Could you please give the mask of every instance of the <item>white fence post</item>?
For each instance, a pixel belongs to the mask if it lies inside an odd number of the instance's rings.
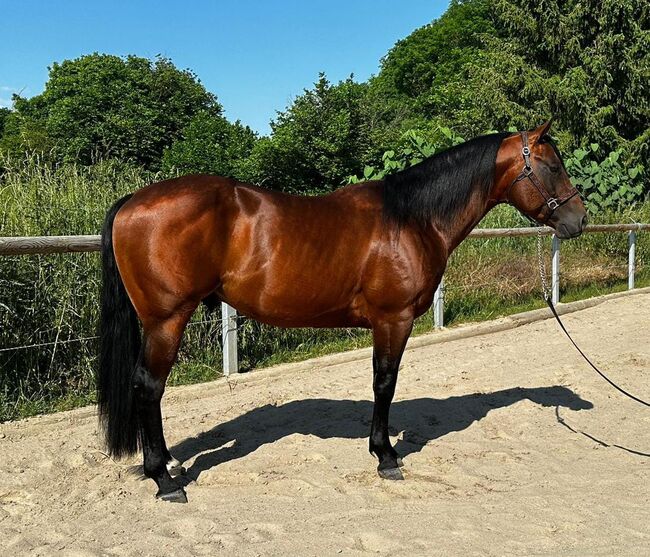
[[[443,276],[434,294],[433,310],[434,318],[434,324],[435,328],[444,328],[444,276]]]
[[[222,341],[223,363],[223,374],[227,376],[233,373],[238,373],[237,336],[237,314],[235,309],[225,303],[221,303],[222,315]]]
[[[629,251],[628,258],[628,289],[631,290],[635,288],[635,273],[636,267],[635,263],[636,241],[636,231],[630,231],[628,238]]]
[[[554,234],[552,238],[552,276],[551,295],[552,303],[555,304],[559,303],[560,297],[560,248],[561,240]]]

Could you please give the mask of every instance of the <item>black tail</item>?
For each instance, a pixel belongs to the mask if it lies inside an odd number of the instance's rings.
[[[101,248],[102,254],[102,277],[100,335],[100,356],[97,380],[99,415],[100,423],[104,430],[109,453],[117,458],[135,453],[139,449],[140,429],[134,401],[132,382],[141,347],[141,336],[136,313],[127,294],[116,264],[112,241],[112,231],[114,219],[118,211],[131,196],[129,195],[116,202],[107,214],[102,232]]]

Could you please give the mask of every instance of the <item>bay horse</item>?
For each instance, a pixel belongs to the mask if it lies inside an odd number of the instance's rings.
[[[180,472],[180,463],[170,455],[163,434],[160,402],[187,322],[200,303],[226,302],[242,314],[266,324],[284,327],[360,327],[372,329],[374,409],[368,447],[378,460],[378,474],[387,479],[402,479],[401,460],[389,440],[388,419],[402,354],[416,318],[428,310],[451,253],[493,206],[508,202],[529,218],[554,228],[560,239],[579,236],[588,222],[584,205],[569,179],[557,149],[548,136],[550,121],[529,132],[492,134],[473,139],[381,180],[345,186],[327,195],[310,197],[291,195],[216,176],[194,175],[154,183],[118,201],[108,212],[102,232],[102,258],[103,278],[100,326],[100,361],[97,380],[99,416],[111,456],[122,457],[143,449],[144,473],[158,484],[157,497],[167,501],[187,502],[185,491],[173,476]]]

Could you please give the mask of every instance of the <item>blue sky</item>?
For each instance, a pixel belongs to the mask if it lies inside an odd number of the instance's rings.
[[[94,52],[122,55],[133,54],[150,58],[160,54],[171,58],[178,67],[193,69],[208,89],[217,95],[229,120],[239,119],[263,134],[269,132],[268,122],[297,95],[314,83],[320,70],[326,72],[331,81],[338,81],[353,73],[359,81],[377,72],[380,59],[396,41],[442,14],[449,0],[296,0],[194,1],[174,2],[166,0],[99,1],[85,0],[0,0],[0,106],[9,106],[12,91],[29,97],[42,92],[47,76],[47,68],[51,63]]]

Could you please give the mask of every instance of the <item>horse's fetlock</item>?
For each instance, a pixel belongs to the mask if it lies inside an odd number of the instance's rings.
[[[157,461],[155,462],[145,462],[143,466],[143,470],[146,477],[153,479],[160,477],[165,470],[166,472],[166,465],[161,461]]]

